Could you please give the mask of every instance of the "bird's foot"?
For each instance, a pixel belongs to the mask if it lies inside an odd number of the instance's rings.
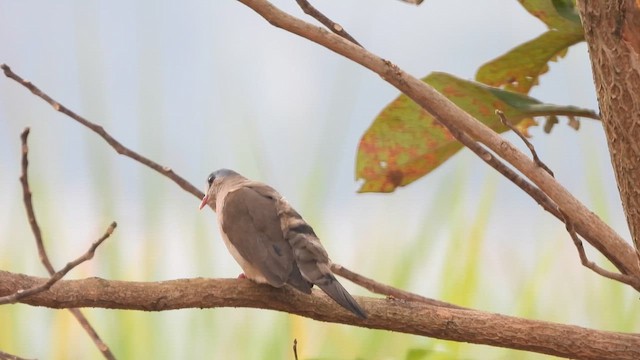
[[[242,274],[238,275],[238,279],[247,279],[247,277],[244,273],[240,273]]]

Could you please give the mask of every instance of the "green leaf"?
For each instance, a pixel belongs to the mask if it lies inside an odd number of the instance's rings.
[[[455,154],[462,146],[447,130],[428,113],[403,94],[385,107],[362,137],[359,144],[356,167],[356,178],[364,180],[359,192],[391,192],[400,186],[404,186],[427,174]],[[495,114],[496,109],[502,110],[512,123],[527,127],[534,123],[531,117],[558,115],[580,117],[597,118],[597,114],[592,111],[575,107],[546,104],[528,96],[461,79],[446,73],[435,72],[422,79],[464,110],[497,132],[507,131]]]
[[[582,32],[582,25],[577,11],[575,7],[575,1],[569,0],[520,0],[521,5],[530,13],[542,21],[551,30],[556,30],[568,32]]]
[[[538,84],[538,78],[549,70],[548,63],[566,55],[568,48],[573,45],[584,40],[583,29],[574,4],[571,0],[520,0],[526,10],[546,24],[549,30],[536,38],[520,45],[506,53],[480,67],[476,75],[476,80],[491,86],[502,87],[508,90],[526,93],[534,86]]]
[[[575,6],[575,1],[569,0],[553,0],[552,2],[558,14],[573,23],[578,24],[582,27],[581,22],[579,14]]]

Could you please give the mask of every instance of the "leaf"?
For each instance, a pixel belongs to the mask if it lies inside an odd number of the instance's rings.
[[[530,13],[539,19],[551,30],[558,30],[568,32],[582,32],[582,25],[577,11],[575,7],[575,1],[569,0],[519,0],[522,6]]]
[[[567,0],[552,0],[553,5],[559,15],[572,22],[575,24],[579,24],[582,28],[580,16],[575,6],[575,1]]]
[[[536,38],[520,45],[506,53],[480,67],[476,75],[476,80],[491,86],[503,87],[508,90],[525,93],[538,83],[540,76],[549,70],[548,63],[566,55],[568,48],[573,45],[584,40],[583,28],[573,2],[569,0],[520,0],[527,11],[542,21],[548,26],[549,30]]]
[[[385,107],[362,137],[359,144],[356,166],[356,178],[365,180],[358,192],[391,192],[400,186],[404,186],[427,174],[455,154],[462,146],[447,130],[428,113],[403,94]],[[531,119],[535,116],[561,115],[597,118],[597,114],[592,111],[575,107],[546,104],[528,96],[461,79],[446,73],[435,72],[422,79],[464,110],[497,132],[507,131],[495,114],[496,109],[501,109],[512,123],[525,126],[524,130],[535,122]]]

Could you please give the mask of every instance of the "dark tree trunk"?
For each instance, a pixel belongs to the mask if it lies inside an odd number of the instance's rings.
[[[615,174],[629,228],[637,251],[640,247],[640,2],[633,0],[583,0],[578,3],[588,45],[599,104]]]

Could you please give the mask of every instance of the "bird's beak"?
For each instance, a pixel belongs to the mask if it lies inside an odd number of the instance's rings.
[[[199,207],[200,210],[207,205],[209,199],[209,195],[207,193],[203,198]]]

